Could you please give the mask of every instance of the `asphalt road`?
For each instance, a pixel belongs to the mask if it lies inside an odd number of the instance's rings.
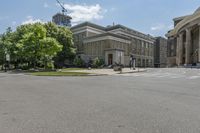
[[[115,76],[81,77],[37,77],[20,74],[8,74],[0,73],[0,133],[200,133],[200,70],[192,69],[149,69],[148,72],[142,73],[127,74]]]

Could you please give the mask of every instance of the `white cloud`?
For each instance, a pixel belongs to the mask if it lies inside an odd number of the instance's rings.
[[[158,31],[169,30],[173,28],[173,25],[168,25],[161,23],[159,23],[151,27],[151,30],[154,31]]]
[[[65,4],[64,7],[69,11],[69,15],[73,18],[72,21],[73,25],[76,24],[86,21],[98,20],[103,18],[104,17],[103,14],[107,11],[103,9],[99,4],[94,5],[90,5],[82,4],[84,5],[72,4]]]
[[[151,27],[152,32],[153,31],[157,31],[162,30],[166,28],[165,25],[166,24],[158,24],[156,25]]]
[[[26,19],[23,23],[22,21],[22,25],[28,24],[41,23],[45,23],[45,22],[39,19],[35,19],[31,16],[27,16],[27,21]]]

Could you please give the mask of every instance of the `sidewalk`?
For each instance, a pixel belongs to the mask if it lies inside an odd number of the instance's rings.
[[[115,71],[112,69],[98,69],[84,70],[71,70],[74,72],[82,72],[91,73],[93,76],[93,74],[96,75],[113,75],[122,74],[131,73],[144,72],[147,70],[143,68],[136,68],[136,70],[130,70],[130,68],[124,68],[123,67],[122,72],[121,74],[120,71]]]

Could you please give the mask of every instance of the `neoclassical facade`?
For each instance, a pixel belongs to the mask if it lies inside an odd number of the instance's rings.
[[[175,18],[174,21],[174,29],[168,32],[166,35],[168,38],[168,65],[171,66],[177,65],[179,66],[193,64],[197,64],[197,66],[200,62],[200,8],[198,8],[193,14],[181,17]]]
[[[156,40],[154,50],[154,65],[155,67],[159,67],[163,68],[167,66],[167,39],[162,37],[156,37]]]
[[[85,22],[85,23],[80,24],[73,27],[71,29],[73,33],[74,37],[74,41],[75,45],[77,48],[79,56],[87,62],[91,59],[98,57],[104,60],[106,65],[112,65],[115,63],[122,64],[126,66],[128,66],[130,61],[130,55],[131,57],[132,55],[136,62],[136,66],[147,67],[152,67],[154,64],[154,46],[155,38],[149,35],[144,34],[134,30],[121,25],[116,25],[105,27],[94,24],[89,22]]]

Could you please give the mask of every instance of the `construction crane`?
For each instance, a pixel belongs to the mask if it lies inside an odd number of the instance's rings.
[[[64,6],[64,4],[60,4],[62,3],[58,0],[56,0],[58,4],[59,4],[62,9],[62,12],[64,16],[65,14],[66,12],[67,14],[67,10]]]
[[[56,0],[58,4],[59,4],[62,9],[62,13],[58,13],[52,17],[52,21],[56,24],[62,26],[72,27],[71,26],[71,21],[72,17],[68,15],[67,14],[68,11],[67,10],[64,6],[64,4],[63,4],[58,0]]]

